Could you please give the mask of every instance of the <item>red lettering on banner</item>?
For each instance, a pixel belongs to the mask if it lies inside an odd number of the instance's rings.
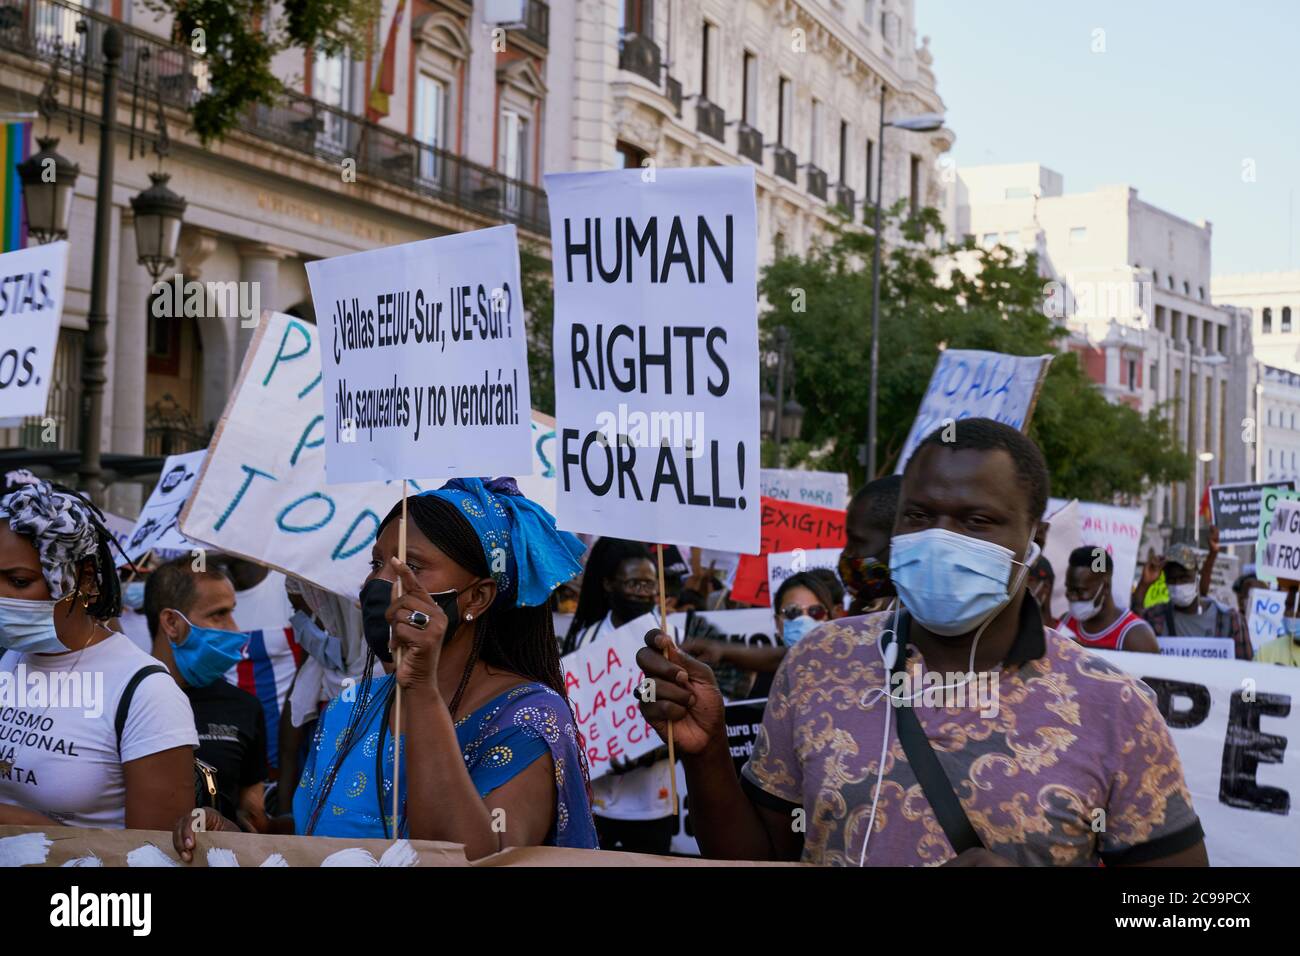
[[[571,671],[565,670],[565,685],[566,693],[570,693],[574,690],[580,688],[581,684]]]
[[[612,673],[617,668],[621,668],[622,664],[615,649],[611,647],[608,651],[606,665],[606,673]]]
[[[591,713],[593,717],[603,707],[608,706],[608,702],[605,694],[603,690],[598,691],[593,701],[592,709]]]
[[[615,759],[622,756],[625,752],[617,737],[610,741],[608,748],[608,754],[611,759]]]

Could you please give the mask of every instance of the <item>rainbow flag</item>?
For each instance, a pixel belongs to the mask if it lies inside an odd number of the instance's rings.
[[[21,184],[17,171],[17,165],[29,157],[31,150],[31,138],[32,124],[28,122],[4,124],[0,129],[0,252],[8,252],[26,248],[27,227],[23,209]]]

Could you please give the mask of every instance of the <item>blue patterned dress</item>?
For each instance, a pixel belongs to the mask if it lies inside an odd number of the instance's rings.
[[[556,790],[556,817],[544,845],[595,849],[598,843],[584,779],[576,731],[568,705],[557,692],[540,683],[529,683],[510,689],[455,723],[458,742],[471,778],[481,798],[487,796],[548,752],[553,759]],[[390,674],[373,682],[367,699],[348,703],[337,697],[322,714],[293,804],[296,833],[305,834],[310,814],[343,739],[353,708],[364,707],[355,743],[338,772],[312,835],[334,837],[383,838],[392,834],[392,790],[393,734],[385,733],[381,786],[376,786],[379,733],[393,678]],[[406,836],[406,748],[404,739],[401,805],[401,835]]]

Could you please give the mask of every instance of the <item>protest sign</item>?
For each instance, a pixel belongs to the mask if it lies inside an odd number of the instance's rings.
[[[731,594],[732,599],[741,603],[765,605],[770,602],[766,556],[773,553],[788,552],[797,549],[842,548],[846,540],[845,512],[763,498],[761,510],[760,555],[742,555]]]
[[[265,313],[254,335],[234,390],[215,431],[209,455],[181,522],[188,537],[277,569],[342,595],[355,596],[369,571],[370,549],[380,522],[400,497],[400,482],[374,482],[326,487],[320,353],[317,327],[282,313]],[[543,477],[548,465],[540,456],[553,441],[553,426],[545,416],[533,412],[533,475],[518,478],[521,490],[539,503],[553,503],[554,479]],[[441,478],[409,481],[411,494],[441,484]]]
[[[0,421],[44,415],[50,386],[64,300],[69,243],[61,241],[0,254]]]
[[[1161,655],[1188,658],[1202,658],[1235,659],[1235,646],[1231,637],[1187,636],[1158,636],[1157,641]]]
[[[1212,519],[1219,532],[1219,542],[1223,545],[1257,541],[1264,494],[1269,489],[1295,491],[1295,484],[1292,480],[1259,484],[1246,483],[1211,485],[1209,489]]]
[[[724,639],[733,643],[740,643],[749,646],[772,646],[776,644],[774,615],[769,608],[741,608],[733,609],[695,612],[696,617],[702,618],[719,631]],[[554,613],[553,617],[554,631],[559,637],[567,634],[573,615],[565,613]],[[676,629],[677,633],[685,633],[687,626],[687,614],[683,612],[669,613],[668,619],[670,626]]]
[[[1051,566],[1054,574],[1050,605],[1047,610],[1052,617],[1056,618],[1061,615],[1054,612],[1058,609],[1063,612],[1068,602],[1065,593],[1068,558],[1071,552],[1082,544],[1080,533],[1079,502],[1075,499],[1055,510],[1050,502],[1045,519],[1049,524],[1043,555]]]
[[[515,226],[500,226],[306,263],[306,267],[322,338],[322,393],[327,480],[330,484],[437,475],[450,477],[516,474],[530,468],[529,378]]]
[[[555,304],[554,349],[558,447],[557,517],[561,528],[754,554],[759,546],[759,379],[756,280],[756,214],[752,166],[657,170],[646,180],[641,169],[546,176],[551,217]]]
[[[848,478],[846,473],[811,471],[792,469],[765,469],[760,470],[760,483],[762,496],[778,500],[789,501],[840,510],[846,509],[848,502]]]
[[[1177,748],[1194,807],[1202,823],[1210,864],[1217,866],[1254,866],[1293,865],[1300,856],[1300,831],[1291,815],[1293,796],[1300,791],[1300,753],[1294,743],[1300,739],[1300,670],[1233,660],[1209,660],[1115,651],[1095,652],[1151,685]]]
[[[1250,589],[1248,596],[1247,615],[1250,638],[1253,651],[1258,652],[1261,646],[1281,635],[1286,597],[1285,592],[1256,587]]]
[[[768,573],[768,595],[775,595],[781,584],[793,574],[821,568],[836,572],[842,548],[822,548],[773,553],[766,556]]]
[[[1300,579],[1300,493],[1269,489],[1264,492],[1261,504],[1261,515],[1257,543],[1257,579],[1271,583],[1279,579],[1290,580]]]
[[[125,554],[134,562],[151,551],[162,552],[189,550],[195,543],[183,534],[179,525],[183,510],[190,496],[207,454],[207,448],[179,455],[171,455],[166,458],[158,482],[145,503],[124,548]],[[116,559],[119,565],[125,562],[119,554]]]
[[[1114,564],[1112,583],[1112,594],[1118,606],[1125,607],[1129,605],[1144,520],[1144,511],[1138,507],[1125,507],[1092,502],[1078,501],[1079,545],[1104,548],[1110,555]],[[1052,516],[1068,504],[1063,499],[1051,498],[1046,513]],[[1064,579],[1065,568],[1053,566],[1058,580]]]
[[[899,458],[895,473],[902,474],[906,463],[921,441],[946,422],[973,417],[991,418],[1025,432],[1052,356],[1018,356],[980,350],[946,349],[941,353]]]
[[[643,677],[635,659],[637,651],[644,647],[646,632],[659,626],[657,615],[646,614],[617,628],[599,641],[589,643],[560,659],[578,731],[585,743],[591,780],[595,780],[609,772],[612,760],[632,760],[661,746],[662,742],[640,712],[635,692]]]

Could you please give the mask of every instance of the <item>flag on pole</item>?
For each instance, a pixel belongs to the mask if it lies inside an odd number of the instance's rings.
[[[1207,484],[1204,489],[1202,497],[1199,506],[1199,513],[1202,519],[1208,521],[1212,521],[1212,514],[1210,504],[1210,486]]]
[[[0,202],[0,252],[15,251],[26,247],[27,228],[22,201],[22,187],[17,171],[17,165],[29,157],[31,150],[31,138],[32,124],[28,122],[14,122],[0,127]]]
[[[397,8],[389,28],[378,71],[367,101],[367,118],[373,123],[390,114],[389,96],[395,91],[395,62],[398,36],[407,0],[398,0]]]

